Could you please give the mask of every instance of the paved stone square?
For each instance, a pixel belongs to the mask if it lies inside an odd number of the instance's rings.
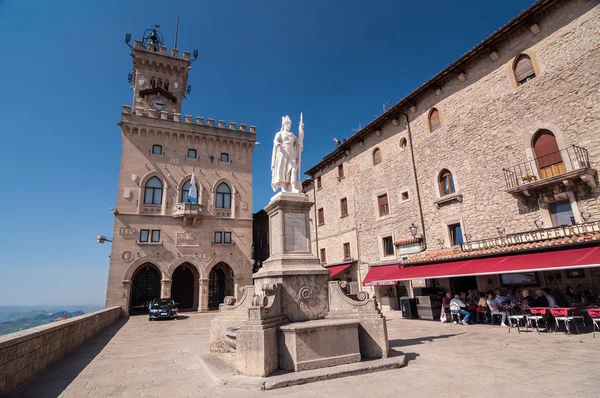
[[[429,321],[403,320],[394,312],[387,317],[391,349],[403,352],[408,362],[405,368],[262,392],[253,390],[217,387],[207,375],[198,357],[208,351],[209,327],[215,313],[187,313],[184,320],[148,322],[147,317],[139,316],[121,320],[42,373],[32,382],[22,387],[14,396],[23,397],[225,397],[263,397],[272,396],[305,397],[323,396],[332,397],[392,396],[415,397],[486,396],[569,396],[589,397],[598,396],[600,389],[600,334],[594,340],[591,334],[568,336],[561,333],[555,334],[519,333],[498,326],[480,325],[462,326]]]

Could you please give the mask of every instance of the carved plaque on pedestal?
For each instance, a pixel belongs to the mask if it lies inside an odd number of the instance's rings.
[[[307,242],[306,215],[303,213],[284,213],[285,233],[285,251],[290,252],[308,252]]]

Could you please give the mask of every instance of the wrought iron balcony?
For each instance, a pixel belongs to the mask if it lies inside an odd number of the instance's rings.
[[[596,187],[595,177],[595,170],[591,168],[587,149],[573,145],[559,151],[518,164],[509,168],[503,168],[507,192],[514,194],[517,193],[522,193],[530,197],[533,191],[543,189],[558,183],[562,183],[568,186],[577,180],[581,180],[585,182],[592,188]]]
[[[197,226],[201,220],[203,211],[203,206],[196,203],[185,202],[183,203],[177,203],[173,205],[172,213],[172,217],[178,219],[182,219],[182,225],[190,225]]]

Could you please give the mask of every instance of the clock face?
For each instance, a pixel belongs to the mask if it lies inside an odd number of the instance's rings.
[[[165,109],[166,105],[166,103],[162,98],[156,97],[151,99],[150,104],[151,108],[161,111]]]

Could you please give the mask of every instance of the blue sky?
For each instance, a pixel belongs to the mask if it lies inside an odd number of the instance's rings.
[[[130,32],[135,40],[152,24],[160,24],[169,49],[173,44],[176,13],[180,13],[179,50],[199,50],[200,55],[191,72],[192,93],[183,104],[183,113],[257,126],[259,146],[254,152],[254,211],[261,209],[272,195],[269,166],[272,136],[280,127],[281,115],[290,114],[296,132],[299,113],[304,112],[305,130],[304,171],[336,147],[331,139],[347,137],[381,113],[383,104],[392,105],[530,5],[534,0],[409,2],[393,0],[312,0],[126,1],[112,0],[96,1],[66,0],[46,1],[0,0],[0,36],[3,42],[0,69],[3,92],[0,97],[0,131],[3,147],[3,179],[0,198],[0,305],[75,304],[104,303],[110,246],[97,244],[94,237],[99,233],[110,235],[114,218],[108,209],[115,204],[121,145],[118,123],[122,104],[131,104],[132,94],[126,79],[132,64],[124,39],[125,32]]]

